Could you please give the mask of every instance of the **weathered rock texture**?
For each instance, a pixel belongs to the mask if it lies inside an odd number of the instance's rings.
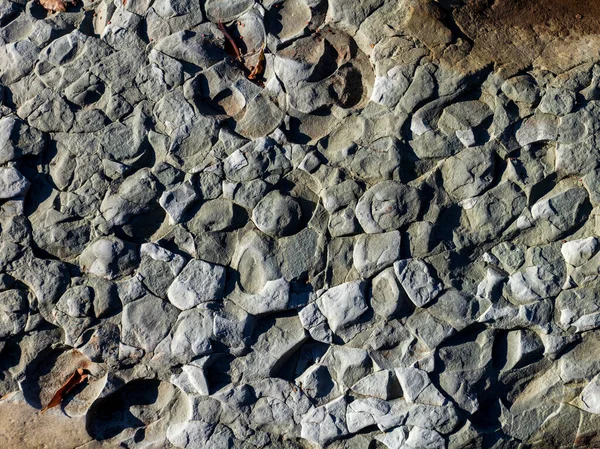
[[[592,0],[479,0],[85,0],[81,2],[0,0],[0,447],[24,449],[169,448],[200,449],[322,448],[377,449],[588,449],[600,445],[600,72],[600,7]]]

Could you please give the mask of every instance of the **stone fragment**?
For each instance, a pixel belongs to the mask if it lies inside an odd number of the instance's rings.
[[[282,237],[294,234],[298,228],[302,214],[300,206],[296,200],[290,196],[284,195],[277,191],[270,192],[259,201],[252,213],[252,219],[258,229],[270,236],[275,237]]]
[[[346,416],[347,426],[350,433],[355,433],[365,428],[376,424],[381,418],[389,413],[391,407],[387,402],[374,398],[366,398],[362,399],[357,399],[348,405]]]
[[[594,256],[598,250],[598,239],[595,237],[589,237],[587,238],[578,240],[574,240],[563,243],[561,248],[561,252],[566,262],[573,266],[577,267],[582,265],[589,261]]]
[[[216,301],[223,299],[225,283],[225,268],[221,266],[208,263],[204,261],[194,259],[189,262],[181,271],[170,286],[167,293],[170,302],[178,308],[182,310],[189,309],[205,302]]]
[[[358,236],[354,247],[353,256],[354,266],[359,273],[364,278],[370,278],[385,268],[392,265],[400,256],[400,234],[397,230],[392,232],[377,234],[365,234]]]
[[[575,92],[566,89],[552,88],[553,87],[547,89],[538,106],[538,109],[543,113],[558,116],[563,116],[569,114],[572,110],[576,101]]]
[[[171,329],[172,335],[170,346],[171,355],[176,360],[182,363],[186,363],[197,357],[206,355],[212,352],[212,345],[210,340],[213,335],[213,316],[209,311],[195,308],[180,312],[176,322]]]
[[[404,368],[402,369],[396,369],[396,375],[400,383],[402,389],[403,395],[407,402],[412,403],[422,403],[437,406],[442,406],[446,405],[447,401],[435,386],[433,385],[426,372],[417,368]]]
[[[539,97],[539,89],[534,78],[528,74],[520,75],[509,79],[502,84],[501,88],[503,93],[511,100],[518,103],[520,102],[528,104],[532,104],[536,102]]]
[[[186,262],[182,256],[167,250],[154,243],[145,243],[140,246],[140,253],[141,259],[138,271],[142,278],[144,285],[155,295],[159,297],[165,297],[167,293],[168,288],[184,266]]]
[[[430,273],[429,268],[425,262],[419,259],[408,259],[394,263],[394,270],[404,290],[412,302],[418,307],[423,307],[433,301],[440,293],[443,288],[441,284],[434,279]]]
[[[354,281],[339,285],[328,290],[317,299],[317,303],[319,308],[326,319],[332,331],[335,332],[357,321],[368,309],[364,294],[365,284],[360,281]]]
[[[504,182],[480,196],[473,199],[472,203],[468,204],[463,204],[464,209],[464,216],[468,222],[473,234],[469,238],[478,243],[492,239],[501,234],[508,226],[512,222],[521,214],[526,205],[526,200],[525,195],[519,188],[519,187],[511,182]],[[494,208],[489,206],[494,204]]]
[[[171,224],[175,224],[181,221],[186,211],[199,197],[190,182],[185,182],[175,188],[165,192],[164,191],[159,200],[160,205],[161,205],[169,215]]]
[[[233,1],[230,0],[207,0],[205,7],[208,18],[215,23],[224,22],[229,22],[237,18],[252,7],[255,1],[251,0]]]
[[[543,352],[543,345],[540,339],[531,330],[516,330],[508,333],[507,338],[507,360],[504,369],[513,369],[525,365],[533,360]]]
[[[536,114],[524,120],[516,132],[516,139],[519,145],[523,146],[538,142],[547,141],[555,141],[559,135],[557,130],[558,122],[555,116],[544,114]]]
[[[325,445],[348,434],[348,429],[346,423],[346,415],[347,399],[343,396],[322,406],[312,409],[302,418],[301,427],[301,437],[320,445]]]
[[[441,449],[446,447],[444,439],[439,433],[432,429],[425,429],[415,426],[410,431],[406,443],[407,446],[417,449]]]
[[[583,218],[582,213],[588,200],[587,191],[583,188],[567,180],[563,180],[555,188],[546,195],[538,200],[531,208],[531,217],[533,228],[529,231],[532,235],[530,241],[531,244],[542,244],[554,241],[575,227]]]
[[[126,305],[123,310],[122,321],[122,341],[126,344],[140,348],[146,351],[153,351],[160,342],[167,334],[176,321],[178,313],[177,309],[168,303],[158,298],[151,295],[147,295]]]
[[[10,167],[0,167],[0,199],[6,199],[23,196],[27,193],[31,184],[17,169]]]
[[[402,449],[408,435],[408,431],[406,427],[402,426],[393,429],[375,437],[379,441],[389,449]]]
[[[581,393],[580,399],[584,406],[584,410],[588,412],[596,414],[600,414],[600,403],[598,394],[600,391],[600,380],[597,374],[585,387]]]
[[[395,317],[409,314],[413,308],[413,304],[402,287],[396,275],[393,267],[389,267],[373,278],[371,282],[371,293],[370,304],[375,314],[387,319],[395,318]]]
[[[420,200],[418,192],[413,188],[394,181],[384,181],[374,186],[365,192],[359,200],[355,209],[358,220],[364,231],[371,234],[395,230],[406,224],[416,220],[420,207]]]
[[[561,291],[556,298],[556,304],[555,319],[557,324],[561,327],[566,330],[572,327],[578,332],[595,329],[600,325],[600,304],[597,298],[597,292],[595,288],[591,287],[581,287],[573,289]]]
[[[391,371],[387,370],[382,370],[374,373],[363,378],[357,382],[351,387],[352,391],[361,395],[373,397],[384,400],[389,399],[392,394],[393,382],[393,375]]]
[[[82,253],[79,258],[79,262],[82,270],[96,276],[112,279],[128,275],[135,269],[139,261],[139,249],[132,244],[116,238],[101,238],[90,244]]]
[[[398,105],[402,111],[409,113],[413,112],[421,103],[431,97],[434,93],[436,85],[435,80],[431,73],[431,68],[429,67],[419,66],[416,71],[413,79],[410,85],[402,97]]]
[[[493,180],[495,164],[494,157],[495,152],[493,146],[489,145],[480,146],[467,149],[445,160],[441,170],[444,188],[447,192],[458,200],[462,200],[482,194],[491,184]]]

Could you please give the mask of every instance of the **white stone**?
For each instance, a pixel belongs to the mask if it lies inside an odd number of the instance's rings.
[[[574,266],[581,266],[592,258],[598,250],[598,239],[595,237],[590,237],[584,239],[569,241],[563,244],[561,248],[561,252],[566,262]]]
[[[388,370],[381,370],[363,378],[354,384],[351,388],[352,391],[361,395],[370,396],[381,399],[387,400],[390,394],[391,372]]]
[[[580,398],[583,405],[583,409],[588,412],[595,414],[600,414],[600,375],[596,375],[581,392]]]
[[[30,182],[16,169],[12,167],[0,167],[0,199],[7,199],[22,196],[26,194],[30,186]]]
[[[439,433],[431,429],[426,429],[415,426],[410,430],[408,438],[406,440],[406,445],[412,448],[419,449],[442,449],[446,448],[444,438]]]

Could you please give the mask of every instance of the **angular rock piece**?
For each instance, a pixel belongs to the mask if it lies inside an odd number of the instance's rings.
[[[190,182],[186,182],[171,190],[166,191],[162,194],[158,202],[169,215],[170,223],[173,224],[180,222],[185,212],[189,207],[198,197],[198,196]]]
[[[577,333],[592,329],[597,329],[600,325],[600,300],[597,289],[593,287],[582,287],[574,289],[561,291],[556,300],[555,321],[561,327],[566,330],[573,327]]]
[[[309,411],[303,418],[301,424],[301,437],[313,442],[323,446],[348,434],[348,429],[346,423],[346,417],[347,399],[343,396],[320,407],[317,407]]]
[[[432,383],[426,371],[416,368],[397,368],[396,375],[400,383],[402,389],[403,395],[407,402],[412,403],[420,403],[438,406],[442,406],[446,405],[447,401],[439,391]]]
[[[369,235],[362,234],[358,237],[354,246],[353,256],[354,266],[363,278],[369,278],[376,274],[383,269],[393,264],[400,256],[400,246],[401,240],[399,231],[394,231],[386,233]]]
[[[216,301],[223,299],[225,280],[225,267],[194,259],[187,264],[175,279],[169,288],[167,293],[169,301],[181,310],[189,309],[197,305],[205,302]]]
[[[599,249],[598,238],[594,237],[590,237],[578,240],[574,240],[563,243],[561,248],[561,252],[566,262],[573,266],[577,267],[583,265],[593,257]]]
[[[406,440],[407,447],[430,449],[442,449],[446,447],[444,439],[438,432],[432,429],[426,429],[415,426],[410,430],[408,438]]]
[[[320,296],[317,300],[318,307],[326,318],[331,329],[335,332],[355,322],[367,311],[368,307],[364,295],[365,284],[361,281],[354,281],[339,285],[328,290]]]
[[[113,279],[130,274],[135,268],[139,261],[139,249],[132,244],[116,238],[101,238],[90,244],[82,253],[79,258],[80,265],[83,271],[91,274],[109,279]]]
[[[588,412],[596,414],[600,414],[600,375],[597,375],[591,380],[581,392],[580,399],[585,408],[582,408]]]
[[[395,273],[411,301],[418,307],[423,307],[431,302],[441,293],[443,286],[433,278],[426,263],[419,259],[406,259],[395,263],[394,266]]]
[[[375,397],[384,400],[389,399],[392,392],[393,373],[388,370],[382,370],[374,373],[363,378],[357,382],[351,387],[352,391],[361,395]]]
[[[469,148],[446,160],[443,164],[441,170],[444,188],[447,192],[458,200],[461,200],[479,195],[485,191],[493,181],[494,169],[495,165],[494,158],[494,147],[490,145],[485,146]]]
[[[536,142],[547,141],[553,141],[557,139],[558,135],[558,119],[554,116],[542,114],[537,114],[524,120],[516,132],[516,139],[520,146],[528,145]]]
[[[17,169],[10,167],[0,167],[0,199],[7,199],[22,196],[26,194],[31,184]]]
[[[177,309],[167,302],[151,295],[147,295],[126,305],[123,310],[122,321],[122,341],[126,344],[143,349],[146,351],[153,351],[161,340],[165,337],[171,328],[175,323],[178,313]]]

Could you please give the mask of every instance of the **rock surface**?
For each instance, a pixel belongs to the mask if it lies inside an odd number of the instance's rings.
[[[399,0],[96,0],[83,2],[0,0],[0,448],[8,448],[365,449],[588,449],[600,445],[600,139],[600,5],[586,0]]]

